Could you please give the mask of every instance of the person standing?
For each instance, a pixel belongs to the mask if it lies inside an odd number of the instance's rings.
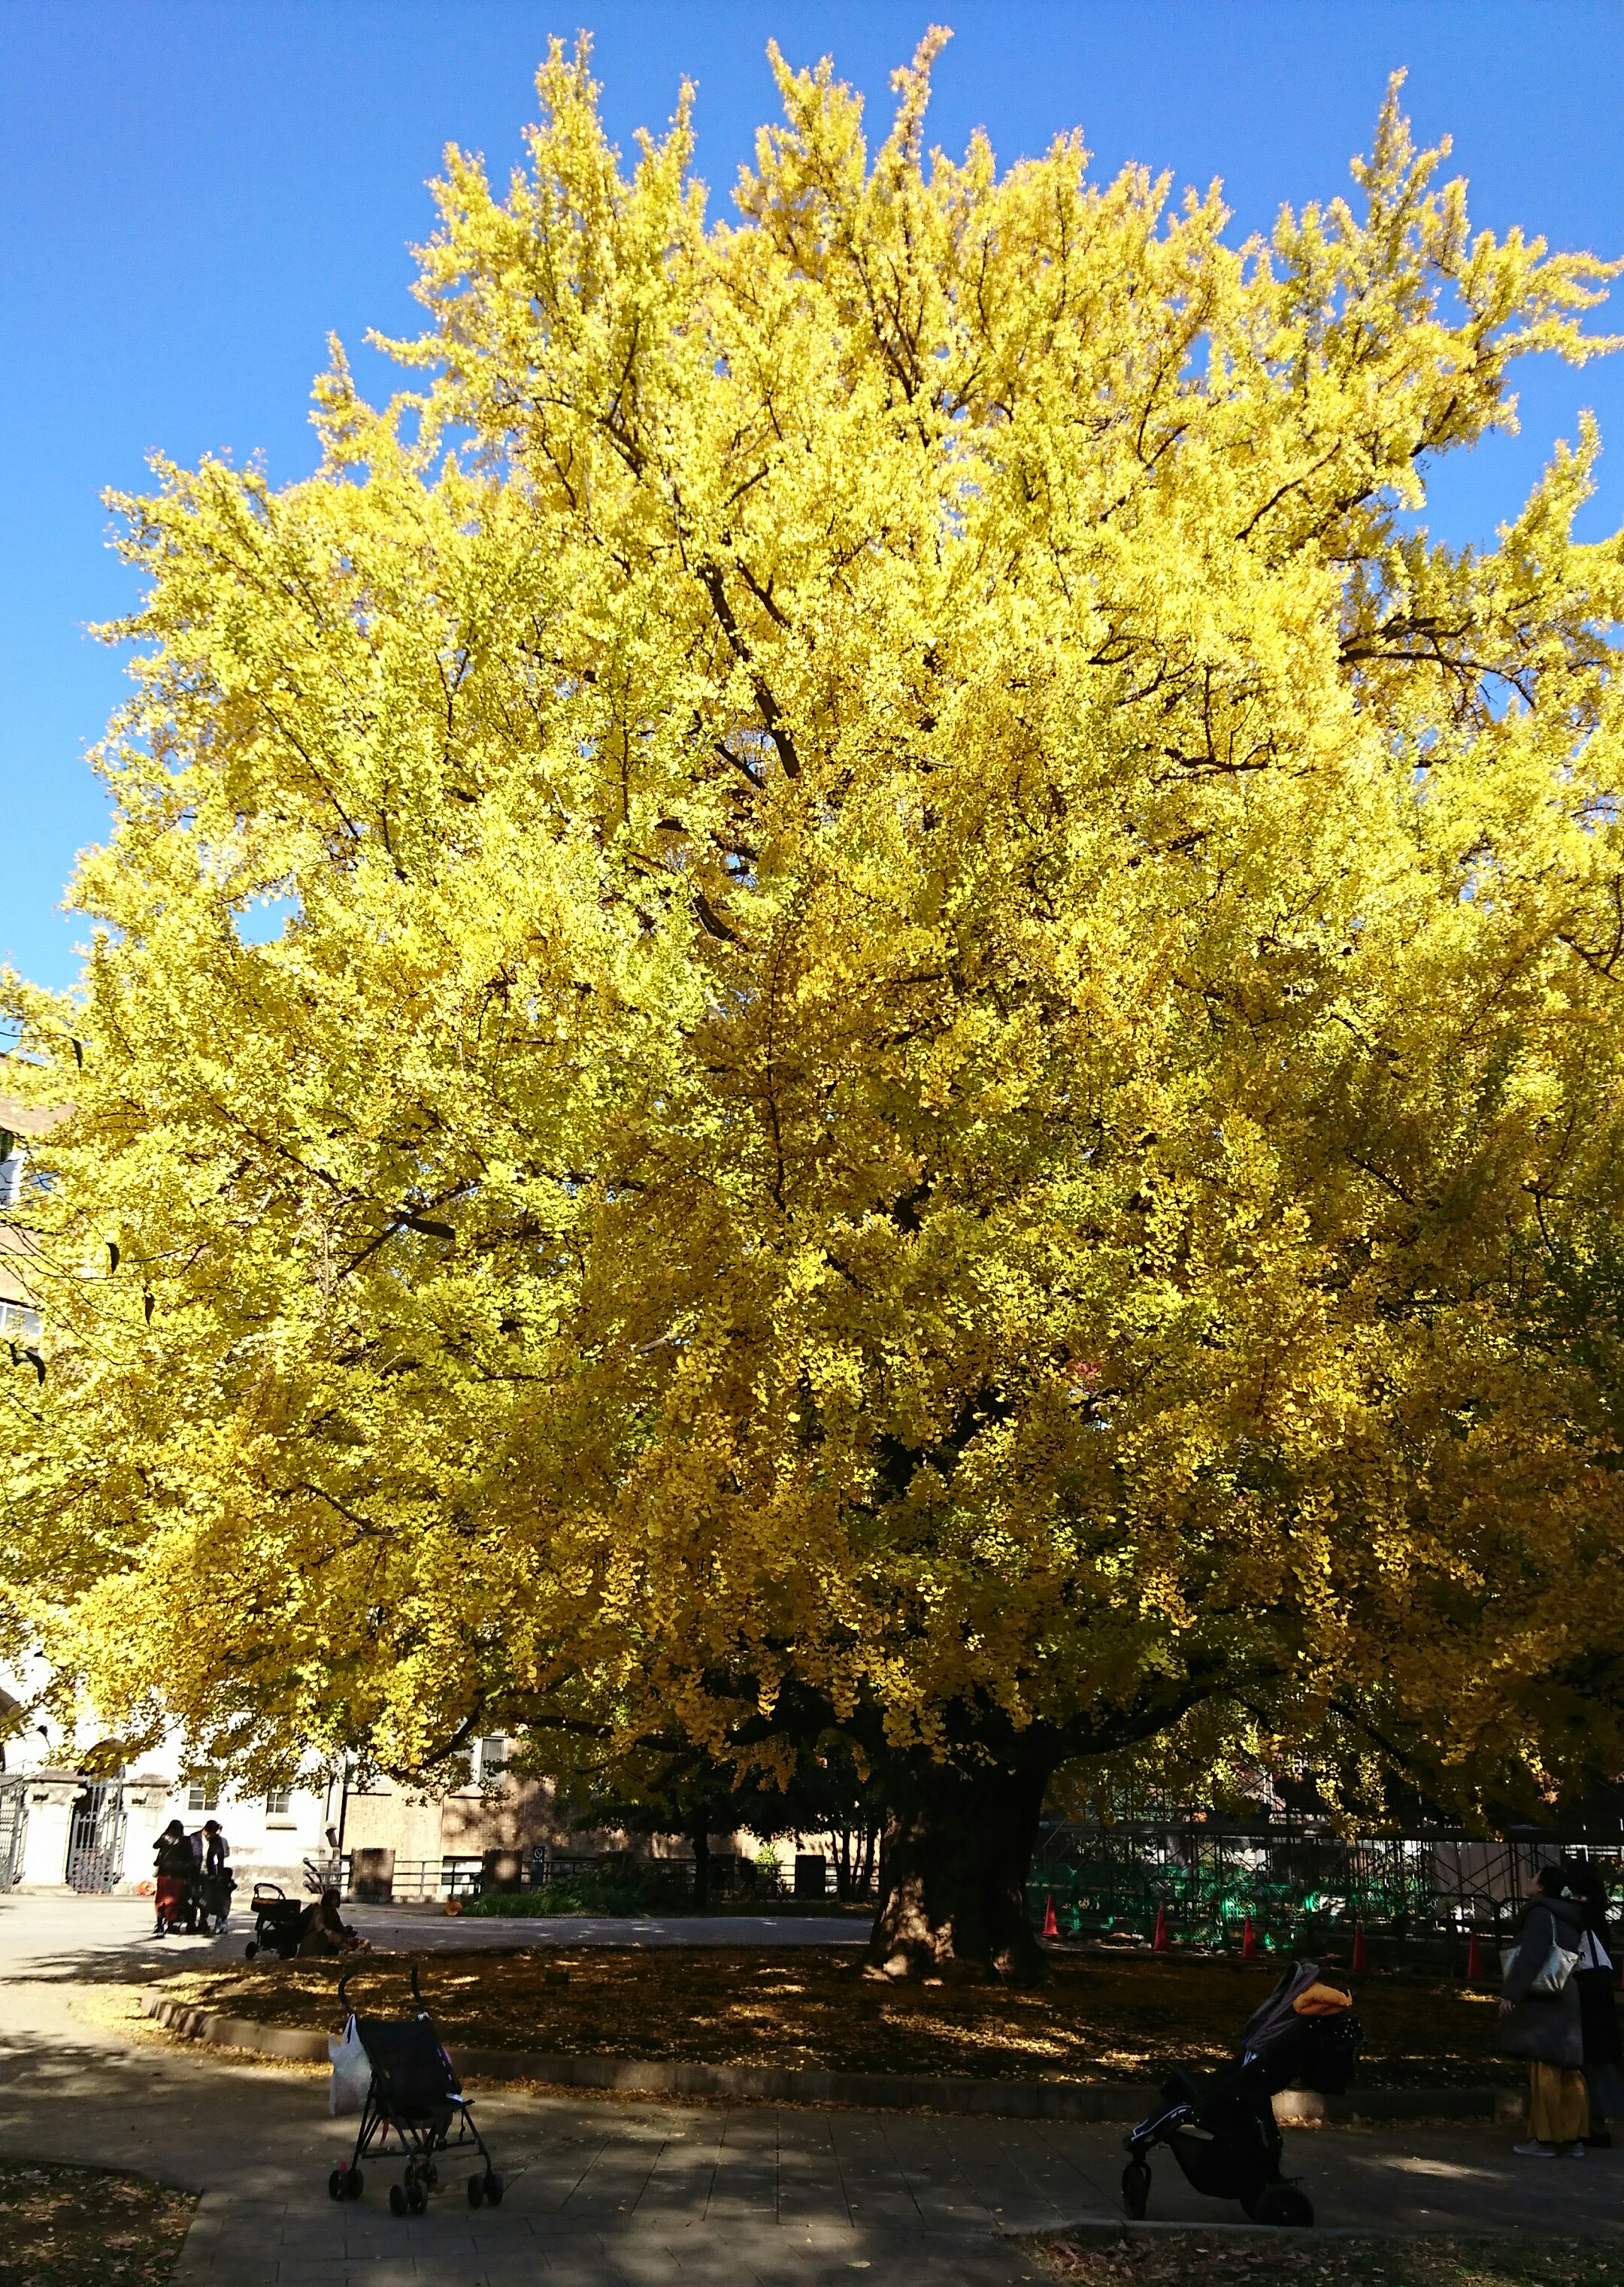
[[[1530,1903],[1516,1952],[1506,1967],[1501,2005],[1502,2052],[1528,2060],[1530,2074],[1530,2138],[1513,2148],[1525,2156],[1582,2158],[1590,2123],[1585,2077],[1580,1997],[1570,1962],[1580,1953],[1586,1922],[1582,1906],[1567,1894],[1562,1867],[1551,1864],[1540,1870],[1537,1897]],[[1571,1959],[1567,1972],[1552,1961],[1557,1948]],[[1548,1982],[1554,1967],[1562,1978],[1554,1990]]]
[[[185,1840],[193,1858],[189,1872],[183,1927],[188,1934],[197,1934],[201,1918],[207,1926],[203,1904],[203,1879],[207,1839],[204,1827],[185,1832]]]
[[[192,1848],[178,1818],[172,1818],[161,1832],[154,1846],[156,1937],[166,1936],[184,1913],[194,1862]]]
[[[1564,1857],[1560,1869],[1570,1894],[1581,1907],[1585,1925],[1573,1980],[1579,1990],[1583,2068],[1588,2097],[1589,2124],[1586,2141],[1588,2149],[1612,2148],[1607,2117],[1624,2113],[1624,2044],[1620,2038],[1613,1967],[1607,1944],[1607,1890],[1600,1876],[1588,1862]]]
[[[209,1920],[212,1918],[216,1935],[224,1928],[230,1908],[231,1895],[234,1884],[229,1867],[229,1848],[218,1818],[206,1820],[200,1839],[203,1847],[199,1887],[202,1920],[206,1930]]]

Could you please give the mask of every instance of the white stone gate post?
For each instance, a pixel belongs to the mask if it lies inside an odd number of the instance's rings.
[[[164,1777],[149,1773],[124,1780],[123,1795],[125,1824],[122,1878],[117,1887],[120,1895],[140,1892],[144,1884],[149,1895],[154,1884],[154,1847],[165,1818],[171,1784]]]
[[[67,1890],[67,1866],[74,1803],[85,1784],[78,1774],[49,1768],[29,1777],[27,1782],[28,1824],[25,1840],[23,1862],[17,1888]]]

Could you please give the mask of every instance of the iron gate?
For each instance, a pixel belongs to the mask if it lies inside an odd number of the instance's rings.
[[[19,1777],[0,1777],[0,1893],[9,1890],[21,1876],[27,1829],[28,1811],[25,1781]]]
[[[67,1885],[75,1890],[85,1893],[111,1892],[123,1876],[125,1818],[122,1782],[108,1781],[88,1783],[74,1806],[67,1870]]]

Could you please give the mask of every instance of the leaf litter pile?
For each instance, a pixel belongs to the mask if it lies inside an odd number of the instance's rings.
[[[1068,2287],[1624,2287],[1624,2250],[1530,2237],[1525,2244],[1512,2241],[1343,2239],[1303,2242],[1245,2241],[1220,2245],[1200,2235],[1159,2235],[1088,2247],[1071,2241],[1037,2244],[1034,2251],[1048,2273]]]
[[[0,2159],[0,2287],[162,2287],[170,2278],[196,2204],[194,2195],[170,2190],[140,2178],[77,2168]]]
[[[1232,2051],[1241,2027],[1276,1980],[1279,1966],[1145,1957],[1059,1958],[1047,1987],[1028,1990],[958,1983],[892,1986],[862,1977],[852,1949],[635,1948],[587,1946],[418,1957],[424,1996],[448,2044],[682,2061],[907,2074],[1089,2080],[1153,2078],[1175,2061],[1214,2064]],[[1365,2086],[1469,2085],[1517,2079],[1520,2069],[1496,2057],[1494,1993],[1442,1979],[1388,1973],[1362,1981],[1358,1999],[1368,2040],[1359,2078]],[[189,2004],[275,2025],[336,2028],[338,1964],[274,1961],[181,1974],[165,1990]],[[375,1955],[352,1972],[351,1999],[360,2013],[398,2016],[410,2012],[408,1956]]]

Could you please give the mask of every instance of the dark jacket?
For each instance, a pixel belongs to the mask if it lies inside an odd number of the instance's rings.
[[[1580,1994],[1584,2069],[1593,2078],[1611,2068],[1609,2109],[1616,2109],[1619,2099],[1617,2068],[1624,2061],[1624,2043],[1620,2040],[1614,1969],[1612,1966],[1605,1895],[1598,1881],[1592,1884],[1581,1899],[1588,1931],[1606,1966],[1581,1967],[1574,1974]]]
[[[1580,2007],[1578,1986],[1572,1976],[1557,1996],[1534,1994],[1529,1990],[1549,1954],[1553,1941],[1569,1952],[1578,1952],[1585,1925],[1583,1906],[1573,1899],[1539,1897],[1529,1908],[1515,1957],[1507,1964],[1502,1991],[1515,2006],[1501,2028],[1501,2047],[1504,2054],[1578,2070],[1583,2061]]]

